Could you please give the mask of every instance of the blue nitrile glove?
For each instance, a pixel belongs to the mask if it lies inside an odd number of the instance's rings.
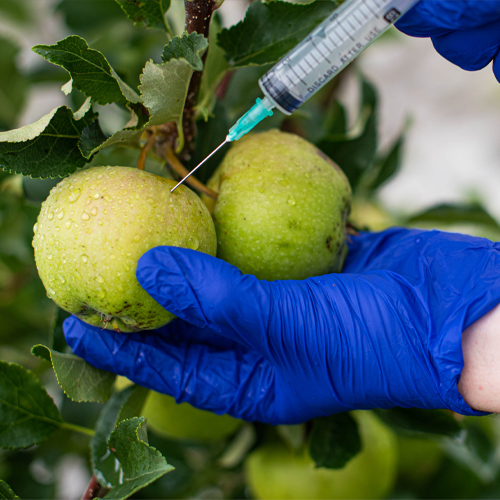
[[[431,37],[434,46],[439,53],[448,60],[464,69],[471,71],[482,69],[493,60],[493,70],[496,76],[500,82],[500,0],[421,0],[413,8],[396,23],[397,28],[408,35],[418,37]]]
[[[481,238],[442,232],[395,228],[379,233],[363,233],[353,238],[344,273],[311,278],[301,281],[260,281],[252,275],[242,275],[236,268],[221,260],[193,250],[170,247],[158,247],[147,252],[139,261],[137,276],[143,287],[161,304],[180,318],[158,331],[124,334],[91,327],[73,317],[65,321],[66,338],[75,353],[96,366],[125,376],[139,384],[173,396],[179,402],[187,401],[196,407],[245,419],[277,424],[289,424],[352,409],[403,407],[448,408],[466,415],[483,414],[474,411],[466,404],[456,387],[463,365],[461,342],[462,332],[500,302],[500,245]]]

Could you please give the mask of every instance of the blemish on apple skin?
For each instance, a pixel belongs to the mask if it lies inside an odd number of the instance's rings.
[[[478,388],[479,390],[483,390],[483,386],[479,386]]]

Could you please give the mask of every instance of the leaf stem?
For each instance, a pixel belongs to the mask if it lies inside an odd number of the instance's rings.
[[[145,170],[145,165],[148,154],[156,139],[156,133],[153,131],[147,131],[150,135],[146,143],[142,149],[138,159],[137,168],[141,170]]]
[[[94,436],[96,432],[92,429],[74,424],[73,424],[66,422],[60,422],[60,427],[65,429],[70,430],[84,434],[90,436]]]

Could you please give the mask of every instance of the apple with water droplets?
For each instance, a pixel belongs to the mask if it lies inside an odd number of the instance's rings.
[[[217,201],[209,200],[207,205],[212,208],[218,242],[217,256],[239,268],[243,273],[256,275],[259,279],[273,280],[282,279],[301,279],[341,271],[347,251],[346,241],[346,223],[351,201],[351,188],[345,175],[335,163],[311,143],[296,135],[274,129],[242,138],[233,145],[208,183],[208,187],[219,193]]]
[[[33,244],[38,272],[50,298],[62,308],[90,324],[126,332],[159,328],[175,317],[158,304],[140,285],[135,276],[138,260],[148,249],[164,245],[190,248],[212,255],[216,254],[216,238],[214,226],[209,212],[198,196],[184,185],[170,193],[174,181],[135,168],[107,166],[80,171],[62,180],[52,191],[42,206],[34,230]]]

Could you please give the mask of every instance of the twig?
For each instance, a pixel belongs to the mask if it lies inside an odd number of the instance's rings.
[[[188,88],[184,110],[182,124],[184,136],[184,146],[181,155],[184,161],[189,159],[194,148],[194,144],[196,129],[195,120],[196,116],[195,109],[197,102],[202,79],[203,71],[194,71]],[[195,32],[202,35],[208,39],[211,19],[214,11],[218,5],[212,0],[185,0],[186,23],[185,26],[187,32],[191,33]],[[205,64],[208,52],[208,48],[202,57],[203,64]]]
[[[95,475],[93,475],[87,487],[87,489],[82,497],[82,500],[91,500],[95,498],[101,498],[109,492],[109,488],[103,487],[99,484]]]
[[[183,178],[190,172],[183,166],[170,147],[167,146],[165,156],[170,166]],[[191,175],[186,181],[192,188],[205,194],[213,199],[217,199],[218,194],[206,186],[196,178]]]
[[[138,159],[137,168],[141,170],[145,170],[145,165],[148,154],[156,139],[156,133],[151,131],[149,131],[150,136],[149,136],[148,140],[144,146],[141,151]]]

